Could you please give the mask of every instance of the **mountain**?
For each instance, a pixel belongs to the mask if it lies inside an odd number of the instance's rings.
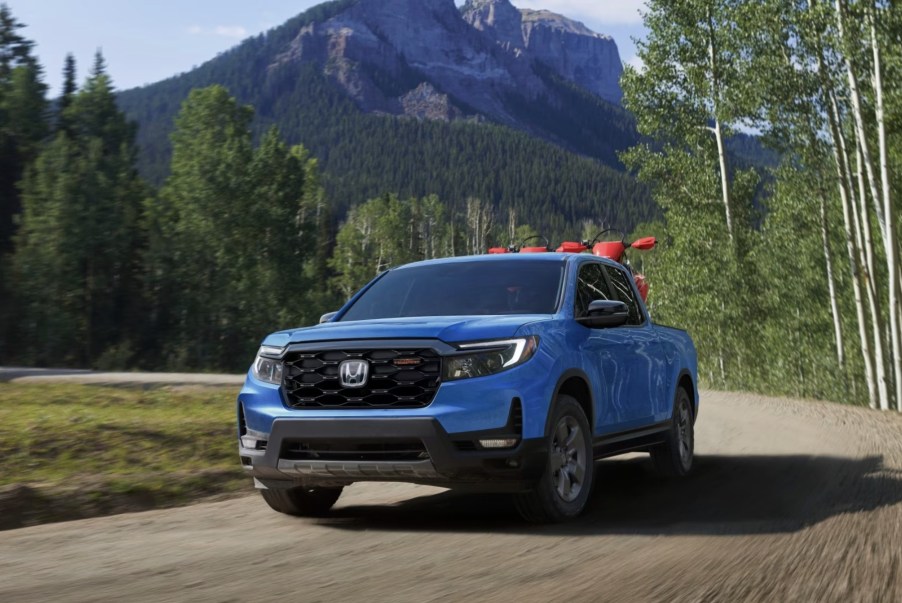
[[[515,207],[524,220],[542,229],[571,229],[584,220],[610,220],[625,228],[656,213],[645,191],[623,172],[616,154],[637,140],[631,117],[619,107],[621,64],[615,42],[579,23],[546,11],[517,10],[508,0],[470,0],[459,9],[453,0],[337,0],[319,5],[269,32],[249,39],[190,72],[119,95],[122,108],[140,124],[139,143],[143,147],[142,172],[157,183],[165,177],[169,154],[168,137],[174,117],[190,89],[219,83],[257,110],[256,131],[276,124],[289,141],[303,143],[320,158],[328,191],[341,211],[349,205],[390,190],[405,195],[438,194],[448,202],[461,204],[469,195],[487,199],[501,209]]]
[[[553,86],[533,67],[540,63],[556,75],[616,104],[620,99],[619,78],[623,70],[615,42],[591,31],[583,25],[547,11],[519,11],[507,0],[471,0],[459,11],[452,0],[363,0],[322,23],[313,23],[301,28],[287,50],[275,58],[271,70],[296,60],[319,64],[365,111],[407,114],[397,87],[380,85],[380,78],[388,77],[403,88],[423,78],[431,84],[434,95],[451,101],[463,113],[477,113],[498,122],[528,129],[533,125],[520,118],[507,100],[510,95],[535,100],[544,96],[560,101]]]
[[[619,84],[623,69],[617,46],[612,38],[592,31],[583,24],[546,10],[518,10],[507,0],[469,0],[462,9],[465,20],[516,57],[518,61],[530,64],[539,63],[549,68],[557,75],[612,103],[619,104],[622,96]],[[532,89],[548,93],[540,87]]]

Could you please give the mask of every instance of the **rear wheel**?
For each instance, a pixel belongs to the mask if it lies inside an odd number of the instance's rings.
[[[262,497],[273,510],[290,515],[303,516],[320,516],[329,511],[341,495],[343,488],[312,488],[301,486],[288,489],[268,489],[260,490]]]
[[[591,429],[584,412],[576,400],[569,396],[561,395],[557,401],[551,423],[551,431],[547,438],[547,455],[544,473],[531,491],[515,495],[516,507],[523,518],[535,523],[563,521],[577,517],[585,509],[591,490],[594,474],[594,464]]]
[[[671,427],[664,443],[657,445],[651,449],[651,458],[658,472],[668,477],[681,477],[690,474],[694,461],[694,420],[690,398],[688,392],[680,386],[677,391]]]

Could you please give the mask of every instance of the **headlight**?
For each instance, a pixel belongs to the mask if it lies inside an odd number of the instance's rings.
[[[252,370],[254,377],[259,380],[270,384],[281,385],[283,376],[283,365],[280,358],[284,349],[268,346],[262,346],[259,350],[253,365]]]
[[[501,372],[522,364],[534,355],[538,345],[538,336],[515,339],[483,342],[460,345],[461,354],[444,357],[443,380],[447,381],[486,376]]]

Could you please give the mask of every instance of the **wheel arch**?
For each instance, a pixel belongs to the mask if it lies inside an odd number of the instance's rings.
[[[697,390],[692,375],[688,369],[682,369],[677,378],[677,382],[674,394],[675,398],[677,389],[684,389],[690,397],[692,413],[693,413],[693,422],[696,420],[698,412],[698,399]]]
[[[550,423],[558,397],[563,394],[573,397],[582,407],[594,436],[595,424],[595,401],[588,377],[584,372],[578,369],[571,369],[564,372],[559,378],[555,386],[548,414],[546,418],[544,434],[548,435],[550,428]]]

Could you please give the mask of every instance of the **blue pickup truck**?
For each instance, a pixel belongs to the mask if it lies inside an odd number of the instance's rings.
[[[629,271],[617,262],[587,254],[542,253],[476,256],[418,262],[383,272],[320,325],[273,333],[264,340],[237,401],[239,457],[267,503],[276,511],[301,516],[327,513],[347,485],[360,481],[396,481],[513,493],[519,513],[530,522],[562,521],[578,516],[586,506],[593,484],[594,460],[627,452],[649,452],[656,469],[669,476],[685,476],[693,467],[694,422],[698,413],[696,348],[686,332],[652,323]]]

